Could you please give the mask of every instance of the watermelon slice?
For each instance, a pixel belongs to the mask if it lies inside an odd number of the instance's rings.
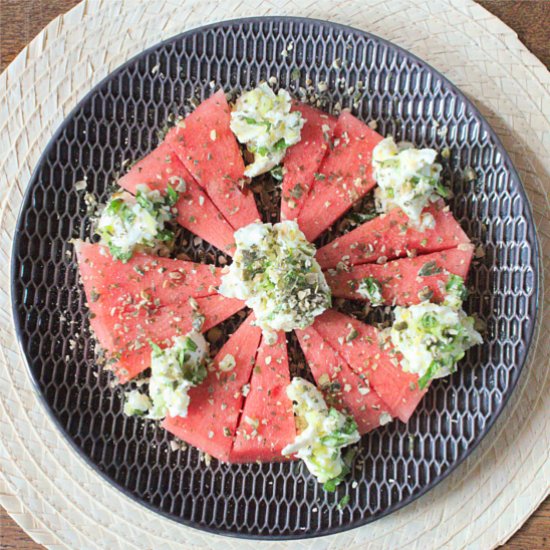
[[[157,307],[177,302],[187,301],[190,297],[203,297],[215,294],[220,282],[222,269],[208,265],[138,253],[133,256],[126,264],[113,259],[107,248],[99,244],[76,241],[74,244],[82,282],[86,290],[89,302],[93,302],[95,313],[123,310],[124,311],[135,310],[148,304],[153,304]]]
[[[313,326],[322,338],[332,346],[357,374],[362,375],[369,381],[371,387],[387,405],[391,415],[407,422],[426,391],[418,388],[418,375],[404,372],[399,364],[399,355],[393,350],[380,342],[380,335],[376,328],[361,322],[350,316],[331,310],[327,310],[317,318]]]
[[[207,331],[244,307],[244,302],[215,294],[213,286],[219,284],[220,270],[210,266],[189,262],[138,254],[125,264],[113,259],[102,245],[80,242],[75,242],[80,272],[90,311],[90,325],[100,346],[107,352],[111,359],[118,359],[112,366],[122,381],[127,381],[149,366],[150,358],[149,340],[165,346],[173,336],[189,332],[197,315],[203,316],[202,332]]]
[[[187,182],[191,177],[189,173],[172,150],[169,144],[164,141],[159,144],[157,148],[152,151],[133,165],[127,173],[118,179],[118,184],[130,193],[135,194],[139,185],[146,184],[150,189],[159,191],[164,194],[168,183],[171,182],[175,188],[179,182],[179,177]]]
[[[281,454],[283,448],[294,441],[296,432],[292,401],[286,396],[286,388],[290,383],[289,367],[287,351],[286,334],[280,330],[277,341],[274,345],[269,345],[263,338],[257,355],[248,393],[229,460],[233,462],[241,463],[258,461],[265,462],[289,460]]]
[[[352,415],[357,423],[359,432],[364,434],[391,420],[388,407],[370,387],[368,381],[361,378],[319,334],[314,328],[310,326],[304,330],[296,330],[298,339],[309,367],[317,384],[323,392],[328,403],[338,409]]]
[[[391,260],[412,255],[431,253],[456,247],[461,244],[466,244],[470,242],[467,236],[453,216],[448,206],[442,201],[429,205],[423,213],[430,213],[434,218],[435,224],[433,228],[420,231],[410,224],[409,219],[401,209],[396,208],[367,222],[348,233],[334,240],[318,250],[316,257],[323,269],[334,267],[341,262],[350,265],[356,265],[375,262],[380,258]]]
[[[473,254],[474,245],[462,243],[459,247],[412,258],[403,258],[380,264],[366,264],[354,266],[347,271],[341,271],[330,269],[326,272],[326,278],[334,296],[340,298],[363,300],[369,300],[357,292],[358,285],[365,277],[373,277],[381,284],[383,303],[387,305],[409,306],[428,299],[434,302],[441,302],[445,298],[446,292],[445,287],[451,273],[466,279]]]
[[[166,141],[199,184],[207,193],[213,202],[233,228],[237,229],[260,219],[252,191],[245,186],[244,164],[238,143],[230,128],[230,108],[223,91],[221,90],[200,104],[195,111],[169,131]]]
[[[180,225],[212,244],[224,252],[232,255],[234,248],[233,228],[225,219],[206,194],[194,180],[167,142],[162,142],[157,148],[132,167],[128,173],[119,179],[118,184],[127,191],[135,194],[139,184],[147,184],[150,188],[164,193],[169,183],[175,188],[184,186],[180,183],[185,181],[185,191],[181,191],[179,200],[176,206],[178,213],[177,220]]]
[[[334,148],[324,159],[319,169],[319,173],[308,197],[298,217],[298,224],[309,241],[313,241],[351,207],[357,201],[376,185],[372,175],[372,150],[384,138],[348,112],[343,112],[338,119],[334,132]]]
[[[184,303],[168,305],[153,311],[140,312],[138,316],[134,314],[116,317],[98,316],[91,320],[92,327],[101,346],[109,352],[112,357],[118,360],[111,365],[112,370],[116,373],[121,383],[126,382],[150,366],[150,348],[147,342],[152,341],[161,347],[171,344],[171,337],[185,334],[192,330],[194,319],[198,313],[205,318],[200,330],[204,333],[239,311],[244,307],[244,302],[219,295],[212,295]],[[101,324],[99,334],[96,327]]]
[[[284,177],[282,183],[281,206],[281,220],[293,220],[297,218],[300,211],[307,198],[316,173],[328,149],[336,123],[336,118],[303,103],[295,102],[291,111],[300,111],[305,122],[301,132],[301,140],[287,150],[283,161],[284,171]]]
[[[169,417],[164,420],[163,427],[179,438],[222,461],[229,461],[235,431],[237,427],[243,399],[243,388],[249,381],[261,335],[261,329],[252,324],[253,318],[252,313],[248,318],[230,338],[215,357],[212,367],[203,383],[189,391],[190,401],[187,417]],[[231,371],[223,371],[219,365],[227,355],[233,356],[236,365]]]

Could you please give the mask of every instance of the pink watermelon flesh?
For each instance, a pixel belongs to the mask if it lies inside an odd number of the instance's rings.
[[[391,415],[407,422],[426,391],[418,389],[418,375],[404,372],[399,364],[399,355],[393,350],[379,341],[379,333],[376,328],[361,322],[351,317],[333,310],[328,310],[317,318],[313,326],[320,336],[332,346],[357,374],[364,376],[379,397],[387,404]]]
[[[234,251],[233,229],[206,194],[196,182],[174,152],[169,144],[165,140],[157,148],[133,166],[129,172],[118,181],[119,185],[131,193],[135,194],[140,184],[146,184],[150,188],[164,193],[169,184],[175,189],[185,181],[185,191],[180,191],[180,197],[176,205],[178,213],[177,220],[180,225],[226,253],[232,255]]]
[[[290,381],[286,339],[286,334],[280,330],[277,342],[273,345],[268,345],[263,337],[258,351],[250,383],[250,389],[246,398],[229,461],[239,463],[260,461],[265,462],[288,460],[282,454],[282,449],[295,440],[296,432],[292,403],[285,393]]]
[[[81,277],[90,311],[90,325],[100,346],[107,352],[111,359],[119,358],[112,366],[122,382],[128,380],[149,366],[150,355],[149,340],[165,346],[171,337],[189,332],[192,327],[193,319],[199,314],[204,316],[203,333],[244,307],[244,302],[213,294],[213,285],[219,283],[220,270],[202,264],[137,254],[126,265],[113,259],[101,245],[77,242],[75,246]],[[166,269],[163,273],[159,273],[159,267]]]
[[[287,150],[283,161],[284,171],[284,177],[282,182],[281,205],[281,220],[293,220],[297,218],[308,195],[316,173],[327,151],[336,123],[336,118],[303,103],[295,102],[292,107],[292,111],[300,111],[305,122],[301,132],[301,140]]]
[[[174,305],[179,307],[193,297],[204,297],[215,294],[215,287],[220,283],[221,269],[186,261],[176,260],[143,254],[136,254],[126,263],[114,260],[109,253],[107,248],[101,245],[77,241],[75,246],[81,279],[87,298],[89,308],[92,313],[90,320],[93,331],[103,348],[112,353],[116,352],[121,338],[125,334],[118,334],[128,322],[135,324],[149,322],[148,317],[154,317],[163,306]]]
[[[298,218],[298,224],[309,241],[313,241],[325,230],[329,227],[355,203],[374,187],[375,182],[372,176],[372,154],[374,147],[384,138],[349,113],[344,111],[338,119],[334,132],[334,148],[324,159],[319,169],[319,173],[303,206]]]
[[[421,231],[410,225],[409,218],[398,208],[392,210],[367,222],[348,233],[334,240],[318,250],[316,257],[323,269],[334,267],[341,262],[350,265],[356,265],[375,262],[380,258],[391,260],[412,255],[431,253],[456,247],[461,244],[466,244],[471,242],[442,200],[427,206],[423,213],[429,213],[434,217],[435,227]]]
[[[412,258],[403,258],[380,264],[365,264],[351,267],[349,271],[340,271],[329,269],[326,273],[326,278],[334,297],[369,301],[357,291],[358,286],[365,277],[374,277],[380,284],[382,288],[382,295],[385,305],[409,306],[428,299],[433,302],[442,302],[447,293],[445,287],[451,274],[457,275],[466,280],[473,253],[473,245],[464,244],[459,247]],[[430,275],[422,275],[423,271],[427,273],[434,273]]]
[[[368,380],[363,380],[319,334],[314,328],[310,326],[304,330],[295,330],[308,365],[317,384],[323,392],[328,404],[353,416],[357,423],[359,432],[363,434],[375,429],[383,422],[388,421],[389,408],[369,385]]]
[[[192,324],[195,312],[189,303],[172,305],[161,308],[157,314],[146,320],[150,322],[130,330],[130,334],[136,333],[135,339],[124,338],[122,349],[120,348],[121,341],[117,341],[117,357],[120,353],[119,359],[112,365],[112,369],[117,375],[121,383],[128,381],[150,366],[150,349],[147,343],[151,340],[161,347],[171,345],[172,336],[184,335],[193,329]],[[226,298],[220,295],[215,295],[196,299],[197,311],[205,318],[200,330],[204,333],[241,310],[245,303],[239,300]]]
[[[237,229],[260,219],[252,191],[245,185],[244,164],[238,143],[230,128],[230,109],[222,89],[200,104],[195,111],[168,132],[166,140],[192,175],[209,196],[213,202],[233,228]]]
[[[89,301],[93,302],[96,313],[110,311],[114,308],[126,311],[137,309],[151,303],[158,307],[177,302],[186,301],[191,297],[202,297],[214,294],[221,281],[221,268],[189,261],[171,259],[140,253],[136,253],[126,264],[112,258],[107,248],[101,245],[78,241],[75,246],[81,279],[89,295]]]
[[[174,189],[177,185],[182,177],[184,181],[192,179],[189,173],[172,150],[169,144],[165,142],[161,142],[158,147],[134,164],[128,172],[118,180],[118,184],[129,192],[135,194],[139,185],[146,184],[150,189],[160,191],[163,195],[169,182]]]
[[[190,401],[187,417],[169,417],[164,420],[163,427],[176,436],[206,453],[222,461],[229,461],[233,440],[243,401],[242,388],[249,381],[261,335],[261,329],[252,325],[253,316],[251,315],[230,338],[215,357],[212,367],[204,381],[189,391]],[[234,357],[236,365],[230,372],[220,371],[219,364],[229,354]]]

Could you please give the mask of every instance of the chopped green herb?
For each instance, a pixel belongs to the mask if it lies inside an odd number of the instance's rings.
[[[285,139],[283,138],[282,138],[276,142],[273,147],[275,151],[280,151],[286,149],[288,146]]]
[[[340,500],[337,505],[337,508],[341,510],[342,509],[349,503],[350,499],[350,495],[344,495]]]
[[[349,466],[345,465],[339,475],[327,481],[323,485],[323,489],[328,492],[335,492],[337,487],[345,478],[349,474],[350,470]]]
[[[290,194],[291,196],[296,199],[300,199],[303,195],[304,190],[303,189],[300,183],[298,183],[291,189]]]
[[[464,279],[459,276],[454,274],[450,274],[445,288],[448,293],[452,294],[458,298],[463,301],[468,297],[468,291],[464,283]]]
[[[368,299],[373,306],[377,306],[382,305],[384,301],[383,296],[383,289],[381,283],[375,278],[371,276],[362,279],[359,284],[357,289],[357,293],[364,297]]]
[[[436,261],[431,261],[425,262],[418,272],[418,276],[423,277],[435,275],[441,273],[442,269],[437,265]]]
[[[166,191],[168,200],[169,201],[167,201],[170,206],[172,206],[176,204],[179,196],[177,191],[175,191],[169,184]]]

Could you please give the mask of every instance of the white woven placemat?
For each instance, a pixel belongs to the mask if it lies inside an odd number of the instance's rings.
[[[208,22],[252,15],[298,15],[330,20],[365,29],[401,45],[435,66],[471,97],[503,140],[526,186],[533,205],[541,243],[546,281],[550,280],[550,168],[547,161],[550,148],[550,75],[539,61],[527,51],[508,27],[470,0],[278,0],[200,0],[88,0],[47,26],[0,76],[0,354],[0,503],[35,540],[51,548],[93,549],[224,548],[279,548],[285,545],[271,542],[262,543],[215,537],[162,518],[125,498],[95,473],[79,458],[52,424],[34,394],[18,353],[13,333],[9,297],[9,261],[14,224],[24,190],[41,153],[57,126],[88,90],[124,61],[162,39]],[[540,337],[512,400],[480,448],[444,482],[409,507],[365,527],[331,537],[290,543],[288,548],[366,548],[374,549],[493,548],[508,539],[547,495],[550,482],[550,373],[550,309],[541,297]]]

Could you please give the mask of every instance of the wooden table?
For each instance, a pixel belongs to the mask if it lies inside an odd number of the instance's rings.
[[[79,0],[0,0],[0,71],[2,71],[34,36],[54,18],[75,6]],[[515,30],[522,41],[546,66],[550,68],[550,0],[478,0],[481,4]],[[547,499],[508,543],[502,547],[509,550],[535,550],[550,549],[550,499]],[[0,516],[0,549],[37,550],[44,547],[33,542],[30,538],[2,509]]]

